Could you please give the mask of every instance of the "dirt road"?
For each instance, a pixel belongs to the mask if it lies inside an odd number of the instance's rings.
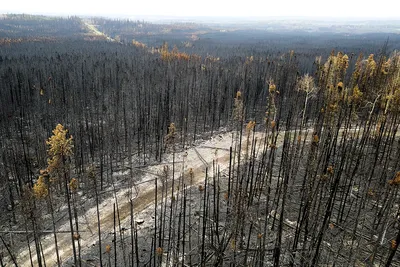
[[[229,148],[233,144],[231,132],[222,134],[215,135],[211,140],[203,142],[196,146],[175,154],[175,161],[180,163],[175,164],[175,177],[177,178],[183,174],[188,173],[189,167],[194,171],[193,185],[198,183],[204,181],[206,165],[212,166],[213,160],[217,161],[221,171],[229,167]],[[135,214],[138,214],[148,206],[154,203],[155,192],[154,179],[158,177],[149,173],[160,174],[165,164],[148,166],[143,170],[146,174],[145,176],[136,187],[138,194],[134,201],[134,206]],[[80,225],[81,245],[82,249],[91,246],[96,243],[98,239],[97,232],[97,222],[96,207],[92,207],[79,217]],[[102,232],[106,233],[110,232],[113,227],[113,206],[115,202],[115,198],[111,196],[101,202],[100,209],[100,219]],[[54,240],[52,234],[42,235],[42,246],[44,249],[43,253],[45,257],[47,266],[56,266],[56,261]],[[120,217],[121,221],[130,216],[130,203],[127,194],[131,189],[121,189],[116,193],[119,206]],[[72,256],[71,238],[70,234],[58,234],[58,245],[61,259],[64,262]],[[31,266],[30,262],[28,250],[27,248],[18,254],[17,263],[21,266]],[[69,231],[69,226],[68,221],[64,224],[58,227],[57,231]],[[255,133],[256,139],[261,140],[257,144],[262,145],[263,133]],[[172,155],[170,154],[164,158],[164,162],[172,162]],[[283,137],[278,138],[278,146],[281,144]],[[243,149],[246,145],[246,141],[242,141]],[[35,245],[31,243],[31,249]],[[183,177],[188,177],[188,175],[184,175]],[[34,261],[37,261],[35,256]],[[36,262],[33,264],[37,266]]]

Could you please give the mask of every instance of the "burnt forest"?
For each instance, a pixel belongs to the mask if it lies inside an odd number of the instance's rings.
[[[263,23],[241,22],[176,22],[70,16],[62,17],[21,14],[0,15],[0,266],[40,267],[65,266],[85,267],[182,266],[330,266],[400,266],[400,80],[400,21],[331,24],[290,20],[268,20]]]

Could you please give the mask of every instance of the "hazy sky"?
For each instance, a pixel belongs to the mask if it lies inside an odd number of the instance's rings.
[[[323,17],[344,17],[395,18],[400,18],[400,0],[373,1],[369,0],[335,0],[331,1],[317,0],[239,0],[133,0],[129,1],[125,0],[62,0],[58,1],[52,0],[1,0],[0,9],[0,13],[19,13],[77,15],[119,15],[130,16],[139,15],[150,16],[154,15],[175,16],[201,16],[224,17],[242,17],[259,16],[263,17],[274,16],[300,16]]]

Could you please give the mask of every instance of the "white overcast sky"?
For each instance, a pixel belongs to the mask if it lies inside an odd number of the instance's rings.
[[[148,16],[162,15],[165,16],[182,16],[186,17],[195,16],[226,17],[268,17],[291,16],[314,17],[377,18],[400,18],[400,0],[322,0],[239,0],[130,0],[112,0],[108,1],[100,0],[64,0],[60,1],[54,0],[0,0],[0,13],[22,13],[43,14],[74,15],[133,16],[137,15]]]

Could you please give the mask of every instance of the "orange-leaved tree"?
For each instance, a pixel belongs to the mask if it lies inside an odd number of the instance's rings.
[[[71,135],[68,139],[67,136],[68,130],[64,129],[64,127],[59,123],[53,131],[53,135],[45,142],[49,145],[48,153],[49,157],[48,162],[48,171],[51,176],[56,179],[61,177],[65,174],[67,170],[67,166],[66,162],[73,154],[73,139]]]
[[[73,137],[68,135],[68,130],[66,130],[62,124],[58,124],[54,130],[53,129],[53,134],[46,142],[49,147],[47,152],[49,157],[47,171],[50,177],[50,181],[58,181],[59,185],[64,187],[64,191],[67,202],[70,226],[72,244],[74,259],[75,266],[77,266],[77,260],[75,244],[76,239],[74,233],[73,221],[73,217],[71,209],[71,194],[70,181],[69,177],[70,169],[69,162],[70,158],[73,154]]]
[[[58,244],[56,230],[56,224],[54,216],[53,200],[52,199],[51,188],[49,180],[49,175],[47,169],[43,170],[40,170],[40,174],[37,181],[34,185],[32,190],[34,195],[36,199],[40,200],[42,199],[46,199],[50,212],[52,220],[52,225],[55,244],[55,248],[57,260],[57,265],[59,266],[61,265],[60,256],[59,258]]]

